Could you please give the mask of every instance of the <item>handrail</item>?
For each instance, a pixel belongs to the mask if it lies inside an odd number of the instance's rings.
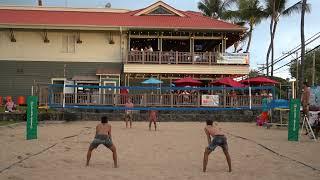
[[[244,53],[234,53],[228,54],[224,53],[224,54],[219,53],[207,52],[192,52],[194,53],[189,52],[167,51],[155,51],[151,52],[145,51],[129,51],[125,61],[126,64],[132,63],[145,64],[204,64],[208,65],[217,64],[243,64],[247,65],[249,62],[249,58],[248,54]]]

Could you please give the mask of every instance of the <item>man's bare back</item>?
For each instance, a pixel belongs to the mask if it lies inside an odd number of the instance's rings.
[[[211,135],[213,137],[217,135],[224,135],[224,134],[221,129],[221,128],[218,127],[214,125],[215,126],[211,125],[207,125],[205,128],[205,132],[209,135]]]
[[[102,135],[106,135],[111,136],[111,125],[107,123],[103,124],[102,122],[100,125],[99,123],[96,127],[96,134]]]

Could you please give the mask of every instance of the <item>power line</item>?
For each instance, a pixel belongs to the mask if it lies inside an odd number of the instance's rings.
[[[292,60],[286,64],[281,66],[278,68],[273,71],[276,71],[290,64],[296,60],[297,59],[294,59]],[[309,53],[314,51],[315,50],[320,47],[320,45],[317,46],[311,50],[308,51],[304,54],[309,54]],[[301,54],[298,58],[298,59],[301,58]]]
[[[301,44],[297,46],[289,51],[289,53],[287,53],[284,55],[276,59],[274,63],[267,66],[263,68],[258,71],[259,72],[263,71],[269,67],[271,67],[271,66],[276,64],[293,54],[301,49]],[[304,45],[308,45],[313,42],[319,38],[320,38],[320,32],[319,32],[315,34],[311,37],[306,40],[306,44]]]

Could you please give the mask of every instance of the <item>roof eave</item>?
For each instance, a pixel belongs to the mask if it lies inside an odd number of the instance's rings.
[[[11,24],[13,23],[8,24],[4,23],[4,24],[0,23],[0,28],[7,28],[28,29],[49,29],[70,30],[118,30],[122,29],[120,30],[139,29],[153,29],[170,30],[174,29],[175,30],[204,30],[213,31],[211,30],[220,31],[230,31],[234,32],[235,31],[239,32],[243,32],[247,30],[247,28],[240,27],[238,28],[213,28],[203,27],[205,28],[197,27],[166,27],[146,26],[110,26],[90,25],[79,25],[59,24],[54,24],[56,25],[48,24]]]

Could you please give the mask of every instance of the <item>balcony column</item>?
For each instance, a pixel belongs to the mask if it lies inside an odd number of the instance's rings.
[[[163,39],[162,40],[163,33],[160,34],[162,35],[158,35],[158,50],[161,51],[162,51],[162,47]]]
[[[191,59],[192,64],[194,64],[194,34],[192,34],[192,36],[190,38],[190,45]]]
[[[222,36],[222,48],[221,46],[222,50],[221,48],[221,53],[225,53],[226,47],[226,38],[224,33]]]
[[[130,45],[131,47],[131,43],[130,40],[131,42],[131,37],[130,36],[131,32],[129,30],[128,35],[128,51],[131,51]]]

